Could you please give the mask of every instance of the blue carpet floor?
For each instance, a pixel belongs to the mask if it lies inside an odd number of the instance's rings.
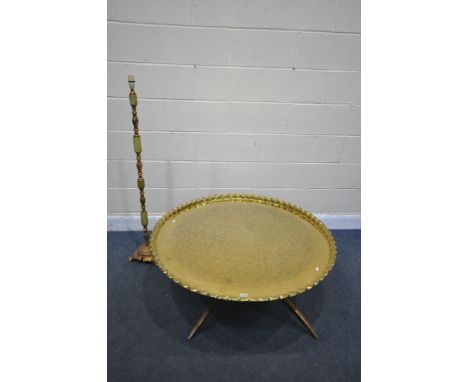
[[[258,303],[224,302],[217,307],[190,343],[186,338],[194,323],[206,307],[207,299],[184,289],[171,281],[153,264],[127,263],[127,258],[141,242],[141,232],[108,232],[108,378],[109,382],[126,381],[170,381],[179,382],[216,381],[269,382],[282,381],[354,382],[360,379],[360,231],[332,231],[338,246],[337,263],[328,277],[317,288],[292,298],[312,323],[321,339],[315,340],[281,301]]]

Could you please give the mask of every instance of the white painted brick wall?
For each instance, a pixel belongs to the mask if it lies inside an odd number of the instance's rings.
[[[321,33],[301,33],[300,35],[296,67],[299,68],[321,69],[344,70],[359,70],[360,66],[360,36],[356,35]]]
[[[214,193],[244,192],[275,196],[298,204],[314,213],[329,214],[360,214],[360,0],[135,0],[108,0],[108,214],[123,215],[137,214],[139,210],[134,154],[132,150],[132,128],[128,93],[127,74],[135,74],[142,143],[148,209],[151,214],[160,214],[187,200]]]
[[[230,34],[231,60],[231,65],[238,66],[271,67],[279,67],[290,68],[294,66],[294,54],[297,40],[296,33],[280,31],[238,30],[232,30]]]
[[[193,25],[231,27],[262,27],[264,16],[265,0],[193,0],[193,17],[192,21]]]
[[[360,32],[360,0],[338,0],[338,4],[336,24],[335,29],[336,31],[351,32]]]
[[[266,0],[266,7],[264,27],[298,30],[325,30],[329,31],[335,29],[336,9],[336,1],[324,0]]]

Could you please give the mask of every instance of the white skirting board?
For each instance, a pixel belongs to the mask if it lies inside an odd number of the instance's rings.
[[[361,229],[361,218],[360,214],[347,215],[339,214],[315,214],[315,216],[321,220],[329,229]],[[140,222],[140,215],[108,215],[107,220],[107,231],[138,231],[142,229]],[[154,225],[163,215],[149,215],[149,229],[151,229]]]

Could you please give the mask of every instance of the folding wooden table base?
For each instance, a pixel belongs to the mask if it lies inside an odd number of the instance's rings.
[[[281,299],[281,301],[287,305],[287,306],[297,317],[305,326],[310,332],[314,338],[318,340],[318,336],[310,323],[299,308],[295,304],[290,298]],[[214,300],[206,309],[202,314],[195,324],[190,333],[187,340],[191,340],[196,333],[200,328],[206,320],[210,314],[221,301],[222,300]]]

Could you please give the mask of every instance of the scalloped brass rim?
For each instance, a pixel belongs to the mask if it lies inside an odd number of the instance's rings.
[[[152,253],[154,257],[154,264],[158,266],[161,270],[167,276],[173,281],[185,288],[193,292],[218,299],[236,301],[252,302],[269,301],[291,297],[311,289],[319,284],[329,273],[335,264],[337,251],[335,241],[331,233],[327,228],[320,220],[310,213],[295,205],[275,198],[250,194],[218,194],[199,198],[178,206],[164,215],[156,224],[153,229],[150,242]],[[184,211],[192,209],[210,202],[224,202],[227,201],[242,201],[269,205],[278,207],[297,215],[319,228],[326,238],[330,248],[330,256],[326,267],[322,270],[318,280],[309,284],[302,288],[282,294],[257,298],[241,298],[237,296],[223,296],[200,290],[191,286],[168,271],[159,259],[156,247],[156,241],[161,228],[167,220],[171,219],[178,214]]]

